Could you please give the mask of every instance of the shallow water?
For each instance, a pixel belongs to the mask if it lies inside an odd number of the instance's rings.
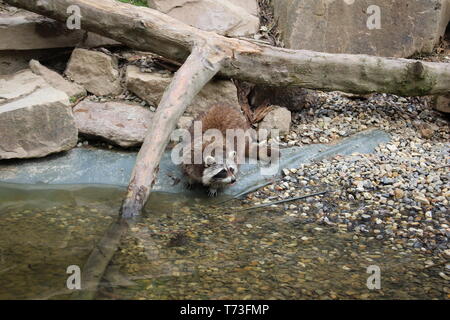
[[[109,266],[97,295],[97,299],[409,299],[449,299],[449,281],[438,275],[446,265],[425,269],[426,262],[437,258],[414,253],[396,250],[375,239],[360,238],[355,240],[353,234],[329,227],[303,223],[294,216],[289,216],[277,208],[261,209],[250,212],[237,212],[240,201],[229,202],[219,207],[204,199],[192,199],[166,194],[153,194],[144,219],[129,230]],[[0,299],[50,299],[71,297],[66,285],[68,265],[77,265],[82,267],[93,248],[116,217],[124,193],[123,189],[93,186],[76,186],[31,188],[14,185],[0,185]],[[370,290],[367,286],[368,266],[379,266],[381,273],[381,289]]]

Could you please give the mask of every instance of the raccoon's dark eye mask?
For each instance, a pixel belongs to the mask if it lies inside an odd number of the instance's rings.
[[[213,177],[217,179],[222,179],[227,177],[227,171],[224,169],[222,170],[217,174]]]

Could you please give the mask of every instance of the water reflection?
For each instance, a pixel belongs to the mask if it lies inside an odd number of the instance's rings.
[[[257,211],[237,213],[232,206],[240,206],[239,202],[229,202],[220,208],[202,200],[164,194],[153,194],[144,219],[129,230],[107,270],[96,298],[101,299],[391,299],[448,299],[449,283],[439,275],[441,267],[424,269],[425,262],[431,257],[415,253],[395,250],[378,240],[360,238],[354,241],[353,234],[330,227],[304,223],[294,217],[285,215],[281,209],[261,209]],[[0,185],[0,299],[39,299],[68,298],[70,293],[66,288],[66,270],[69,265],[83,265],[93,248],[116,217],[124,193],[123,189],[93,186],[41,187],[37,188]],[[367,268],[373,265],[379,266],[381,271],[381,290],[369,290],[367,286]]]

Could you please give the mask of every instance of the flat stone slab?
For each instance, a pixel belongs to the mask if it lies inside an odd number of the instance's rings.
[[[13,160],[0,162],[0,182],[27,184],[94,184],[111,185],[127,187],[136,158],[136,152],[119,152],[86,148],[76,148],[63,154],[53,155],[45,158],[32,160]],[[350,155],[354,153],[372,153],[379,144],[386,143],[390,140],[390,136],[385,132],[378,130],[371,130],[345,139],[334,145],[312,145],[305,147],[296,147],[282,150],[279,170],[273,176],[262,176],[260,168],[256,165],[245,164],[241,166],[238,183],[224,190],[221,194],[234,196],[255,190],[271,181],[275,177],[279,176],[283,168],[293,168],[309,162],[339,155]],[[200,187],[189,191],[185,186],[186,181],[179,166],[174,165],[170,158],[170,152],[166,152],[161,162],[159,175],[154,190],[167,193],[202,194],[206,196],[206,190]]]
[[[74,47],[81,43],[85,35],[85,30],[68,30],[65,25],[61,23],[34,13],[9,7],[12,12],[0,12],[0,50],[27,50],[57,48]],[[89,33],[84,43],[84,47],[96,47],[108,45],[116,45],[120,43],[93,33]]]
[[[17,100],[34,92],[39,88],[48,87],[48,85],[45,80],[41,77],[35,74],[30,70],[25,70],[12,75],[0,76],[0,103],[5,103],[9,101],[13,101]]]
[[[275,17],[284,42],[287,48],[308,50],[333,53],[342,53],[365,54],[390,57],[409,57],[417,53],[431,53],[439,42],[444,34],[450,18],[450,1],[446,0],[342,0],[274,0],[273,4]]]
[[[69,103],[69,98],[65,93],[50,86],[40,77],[34,74],[29,69],[13,75],[0,78],[0,126],[1,130],[0,147],[0,159],[45,157],[50,154],[71,149],[76,145],[78,138],[78,132]]]
[[[56,89],[66,93],[69,98],[78,98],[86,96],[86,90],[82,87],[74,83],[67,80],[58,73],[45,67],[38,61],[33,59],[29,63],[30,68],[34,74],[40,76],[51,86]]]
[[[80,134],[105,140],[125,148],[141,145],[144,140],[147,131],[153,117],[153,112],[148,109],[138,105],[134,105],[122,102],[112,102],[100,103],[84,100],[73,108],[74,117]]]

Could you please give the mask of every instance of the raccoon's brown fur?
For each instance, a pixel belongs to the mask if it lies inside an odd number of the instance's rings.
[[[202,133],[203,133],[210,129],[219,129],[225,137],[226,130],[231,129],[241,129],[246,130],[250,128],[249,124],[243,115],[238,109],[226,104],[221,105],[215,105],[210,108],[207,112],[203,114],[198,117],[197,122],[199,119],[202,123]]]
[[[226,134],[227,129],[241,129],[245,130],[250,129],[250,126],[242,113],[238,109],[226,104],[213,105],[206,113],[199,116],[195,121],[201,121],[202,125],[202,136],[208,129],[215,129],[221,131],[223,138],[225,142]],[[207,166],[204,158],[202,164],[183,164],[183,168],[184,172],[192,183],[200,183],[205,185],[204,180],[204,173]],[[208,185],[206,186],[210,187],[210,195],[215,195],[218,189],[222,187],[221,185]],[[230,171],[227,167],[228,174],[234,176],[230,181],[234,182],[235,180],[234,174],[237,173],[237,163]],[[203,141],[202,148],[202,153],[207,146],[214,142],[208,141]],[[191,137],[193,137],[194,131],[194,123],[190,129]],[[191,144],[191,154],[193,155],[194,151],[193,142]],[[226,158],[226,151],[224,148],[224,154]]]

